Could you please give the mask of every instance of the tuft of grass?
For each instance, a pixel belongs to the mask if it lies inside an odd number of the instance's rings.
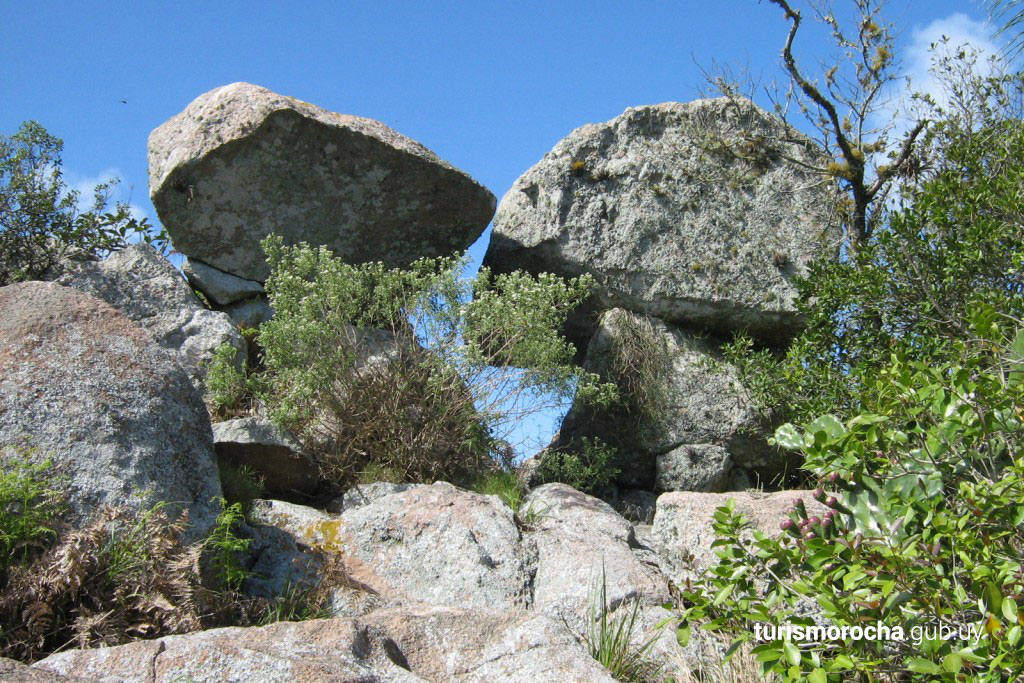
[[[236,467],[222,460],[218,464],[219,475],[226,504],[232,505],[237,503],[241,504],[243,512],[247,512],[253,500],[262,498],[264,493],[264,477],[248,466]]]
[[[259,619],[259,625],[265,625],[281,621],[302,621],[329,617],[330,613],[321,591],[315,588],[289,583],[280,595],[267,601],[262,614]]]
[[[379,463],[371,462],[366,465],[358,474],[357,483],[361,485],[367,485],[378,482],[403,483],[407,480],[396,468],[387,466]]]
[[[472,487],[472,490],[483,495],[496,495],[516,513],[520,510],[525,496],[525,492],[523,484],[519,477],[513,472],[501,471],[483,477],[477,480]]]
[[[587,629],[582,637],[592,657],[606,668],[617,681],[644,683],[659,679],[660,666],[649,657],[649,652],[657,640],[657,633],[641,645],[634,644],[633,637],[640,608],[640,599],[635,600],[628,612],[615,616],[609,615],[605,569],[602,564],[600,580],[591,594],[588,606]],[[620,607],[620,612],[628,608]]]

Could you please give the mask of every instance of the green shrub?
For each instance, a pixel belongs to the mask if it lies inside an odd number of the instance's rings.
[[[599,439],[586,437],[581,440],[579,450],[546,452],[542,456],[537,471],[537,476],[543,483],[556,482],[565,483],[582,492],[598,495],[603,492],[619,473],[615,464],[617,452]]]
[[[12,564],[25,560],[34,551],[54,538],[56,517],[62,507],[51,462],[34,463],[31,458],[31,450],[22,448],[8,448],[5,452],[0,449],[0,581]]]
[[[924,141],[935,149],[928,169],[908,180],[899,205],[886,213],[870,238],[838,259],[828,258],[813,264],[806,278],[797,281],[800,294],[798,305],[807,326],[785,352],[757,348],[752,339],[741,334],[729,348],[728,359],[740,368],[741,378],[764,409],[779,411],[787,420],[807,422],[824,412],[852,418],[861,408],[861,396],[892,353],[930,364],[957,363],[960,343],[971,335],[967,310],[980,302],[1016,319],[1024,319],[1024,219],[1020,199],[1021,178],[1024,173],[1024,128],[1017,103],[1024,92],[1024,76],[993,78],[960,86],[960,110],[942,113]]]
[[[849,627],[880,624],[900,631],[904,637],[825,639],[807,643],[778,637],[752,649],[763,669],[789,680],[869,680],[911,674],[930,680],[1000,681],[1014,679],[1024,668],[1024,612],[1019,605],[1024,595],[1024,418],[1024,332],[1017,333],[1008,349],[1003,349],[996,311],[983,305],[970,310],[973,344],[960,347],[961,364],[935,366],[896,358],[866,386],[864,410],[845,422],[827,414],[802,427],[786,424],[775,433],[778,444],[804,453],[806,467],[831,490],[814,492],[831,510],[819,520],[799,502],[780,523],[781,537],[745,533],[745,520],[734,514],[731,502],[715,514],[719,563],[685,593],[683,638],[697,624],[733,635],[735,646],[754,639],[755,624],[813,626],[800,602],[812,601],[830,626]],[[922,629],[950,628],[949,637],[936,636]]]
[[[239,367],[237,362],[238,350],[229,343],[223,343],[215,349],[209,364],[206,379],[206,391],[215,408],[214,412],[216,418],[218,412],[224,416],[230,415],[239,409],[244,407],[244,402],[247,397],[248,389],[246,378],[246,363]]]
[[[116,180],[95,187],[92,209],[82,212],[78,208],[79,192],[68,189],[62,178],[61,159],[62,141],[52,136],[38,123],[29,121],[23,124],[13,136],[0,136],[0,286],[43,277],[65,256],[101,256],[108,252],[120,249],[139,239],[162,248],[166,245],[166,233],[153,234],[146,219],[138,220],[132,217],[128,203],[117,203],[110,212],[107,208]]]
[[[263,243],[272,272],[265,285],[276,315],[259,329],[258,340],[263,350],[263,368],[246,379],[219,357],[211,368],[220,400],[231,401],[242,382],[268,409],[272,419],[295,433],[318,462],[325,477],[341,490],[375,466],[396,474],[397,481],[431,481],[442,479],[468,485],[503,457],[502,439],[529,413],[568,402],[575,394],[583,399],[608,400],[612,389],[571,364],[576,350],[558,334],[569,310],[590,292],[588,278],[565,281],[550,275],[535,277],[517,273],[493,277],[485,268],[472,282],[459,278],[464,263],[453,259],[423,259],[404,269],[387,269],[380,263],[348,265],[324,248],[285,246],[280,238],[268,237]]]

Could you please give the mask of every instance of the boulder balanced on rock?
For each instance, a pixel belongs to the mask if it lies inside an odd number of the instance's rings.
[[[793,280],[813,258],[836,251],[838,239],[833,183],[806,167],[824,167],[827,162],[812,141],[744,99],[719,98],[632,108],[610,122],[580,126],[516,181],[500,203],[484,264],[499,272],[521,269],[572,276],[590,272],[597,281],[596,310],[618,307],[721,334],[741,329],[772,343],[788,340],[799,328]],[[585,344],[596,311],[591,310],[590,326],[580,320],[573,326],[578,347]]]
[[[263,282],[269,273],[258,241],[270,233],[281,234],[288,243],[306,242],[326,246],[350,262],[381,261],[396,268],[424,256],[448,255],[465,249],[481,234],[494,212],[495,198],[487,189],[416,142],[373,120],[329,112],[313,105],[246,83],[234,83],[201,95],[182,112],[153,131],[147,144],[152,201],[177,250],[210,266],[242,278]]]

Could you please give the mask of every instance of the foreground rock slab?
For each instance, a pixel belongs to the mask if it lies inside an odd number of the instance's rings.
[[[151,132],[148,148],[151,199],[178,250],[222,271],[263,283],[269,271],[258,242],[269,233],[281,234],[289,244],[302,241],[326,246],[349,262],[381,261],[396,268],[424,256],[448,255],[465,249],[483,232],[494,212],[495,198],[487,189],[416,142],[373,120],[335,113],[248,83],[233,83],[201,95],[182,112]]]
[[[529,607],[532,558],[529,548],[521,548],[522,538],[511,510],[497,498],[465,491],[446,483],[439,482],[429,486],[420,486],[387,495],[343,512],[338,520],[336,542],[344,550],[346,567],[352,578],[394,601],[419,602],[464,608],[505,609]],[[327,527],[320,523],[320,534]]]
[[[744,99],[719,98],[632,108],[613,120],[576,129],[516,182],[501,201],[484,265],[501,272],[520,268],[569,276],[591,273],[598,282],[596,309],[618,307],[721,333],[745,329],[756,337],[775,342],[787,340],[799,329],[793,277],[803,273],[811,259],[835,252],[839,238],[831,183],[807,167],[825,168],[827,161],[812,141]]]
[[[66,489],[73,522],[84,522],[103,505],[151,505],[159,500],[188,508],[195,536],[210,528],[219,509],[212,500],[221,495],[208,414],[199,393],[177,362],[144,330],[106,302],[76,290],[51,283],[31,282],[0,288],[0,445],[27,445],[39,461],[49,457],[68,479]]]
[[[632,526],[605,502],[560,483],[545,484],[530,492],[522,504],[537,520],[526,534],[529,540],[536,544],[538,556],[533,595],[534,608],[570,625],[580,634],[586,631],[585,616],[598,598],[603,580],[607,609],[613,613],[621,607],[628,611],[636,601],[648,606],[662,604],[670,599],[668,582],[660,572],[654,552],[638,541]]]
[[[175,680],[276,682],[495,681],[532,681],[558,683],[575,680],[610,682],[615,681],[562,625],[545,617],[521,611],[500,612],[429,607],[379,610],[361,618],[279,623],[257,628],[226,628],[109,648],[72,651],[56,654],[34,665],[33,670],[84,677],[98,681],[122,681],[126,683],[162,683]]]

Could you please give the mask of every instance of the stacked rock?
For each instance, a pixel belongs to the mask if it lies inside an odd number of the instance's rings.
[[[654,335],[647,341],[665,347],[664,428],[633,443],[618,483],[649,490],[721,491],[769,481],[786,466],[764,443],[771,422],[758,415],[731,367],[718,361],[720,344],[741,330],[763,345],[782,347],[801,329],[794,280],[818,257],[836,253],[840,237],[833,182],[817,171],[828,163],[814,142],[743,98],[722,98],[632,108],[607,123],[586,125],[572,132],[513,185],[499,205],[485,265],[500,273],[518,269],[572,276],[590,273],[598,285],[588,304],[571,319],[566,332],[580,351],[583,365],[609,377],[609,349],[639,322]],[[563,425],[556,447],[588,435],[600,436],[601,426],[574,408]]]

